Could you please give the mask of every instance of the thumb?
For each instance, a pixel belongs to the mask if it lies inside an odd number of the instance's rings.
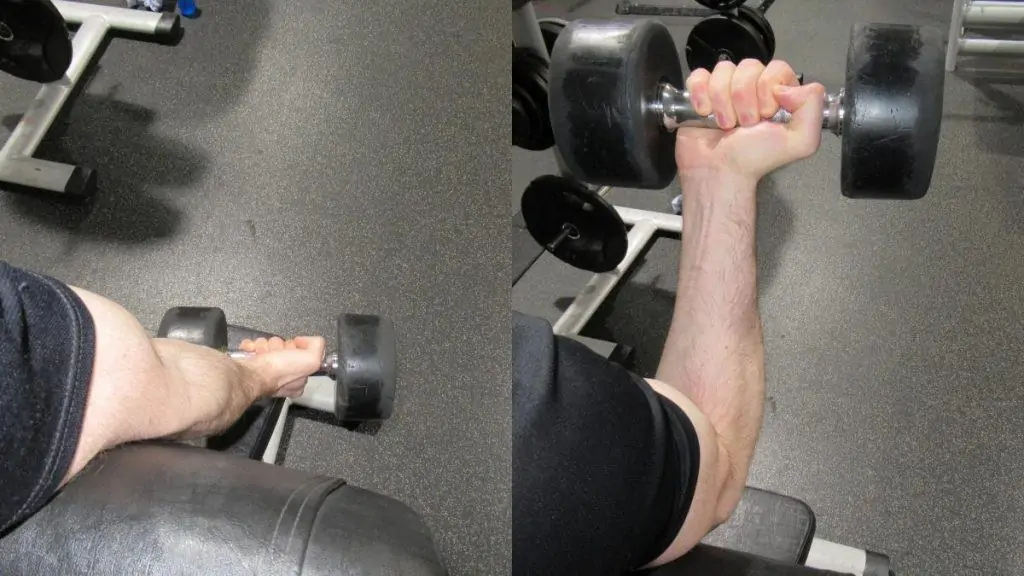
[[[310,337],[305,342],[306,346],[302,348],[278,350],[256,356],[252,360],[270,379],[281,383],[311,375],[321,368],[326,346],[323,338],[317,337]]]
[[[775,96],[781,107],[791,112],[792,118],[788,127],[791,142],[800,151],[802,156],[808,156],[816,150],[821,140],[822,120],[825,104],[825,87],[819,83],[814,83],[803,86],[794,87],[786,86],[779,86],[774,89]]]

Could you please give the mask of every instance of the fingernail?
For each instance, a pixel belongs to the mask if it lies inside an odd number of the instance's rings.
[[[755,122],[755,119],[752,115],[748,114],[742,114],[741,117],[741,123],[746,124],[750,124],[754,122]]]

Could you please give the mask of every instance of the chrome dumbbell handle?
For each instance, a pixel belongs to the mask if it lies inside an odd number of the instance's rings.
[[[655,99],[651,104],[652,111],[661,116],[663,124],[670,132],[682,127],[699,127],[717,129],[718,125],[714,115],[701,116],[693,107],[688,90],[680,90],[669,84],[662,83],[659,90],[659,98]],[[835,94],[827,94],[825,98],[826,102],[822,117],[822,129],[841,137],[843,114],[843,91]],[[781,108],[774,116],[766,121],[778,123],[788,123],[792,118],[791,113]]]
[[[338,372],[338,365],[339,361],[337,353],[327,353],[321,365],[321,369],[313,375],[320,376],[327,376],[334,379]],[[231,359],[245,359],[253,357],[253,353],[240,350],[231,350],[226,353]]]

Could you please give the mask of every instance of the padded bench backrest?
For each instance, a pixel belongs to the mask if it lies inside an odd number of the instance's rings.
[[[0,541],[0,574],[35,574],[109,576],[119,575],[300,576],[401,574],[430,576],[446,574],[425,524],[411,509],[389,498],[347,485],[342,481],[179,444],[141,444],[119,448],[102,456],[65,488],[52,502]]]

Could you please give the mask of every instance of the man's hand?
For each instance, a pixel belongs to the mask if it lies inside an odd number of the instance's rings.
[[[821,122],[824,105],[825,88],[817,83],[799,87],[797,75],[789,65],[781,61],[773,61],[766,67],[756,60],[748,59],[737,65],[730,62],[720,62],[712,73],[700,69],[692,73],[685,83],[695,110],[702,115],[714,114],[721,131],[698,128],[682,128],[677,131],[676,159],[685,189],[711,175],[728,175],[755,183],[769,173],[789,163],[808,157],[818,149],[821,139]],[[762,121],[773,116],[781,107],[793,113],[792,121],[786,125]]]
[[[278,337],[262,338],[255,340],[246,339],[240,345],[241,350],[256,354],[253,358],[243,361],[254,371],[264,377],[267,387],[262,394],[278,397],[296,397],[301,395],[307,381],[307,377],[321,368],[326,348],[325,340],[321,337],[300,336],[286,341]]]

